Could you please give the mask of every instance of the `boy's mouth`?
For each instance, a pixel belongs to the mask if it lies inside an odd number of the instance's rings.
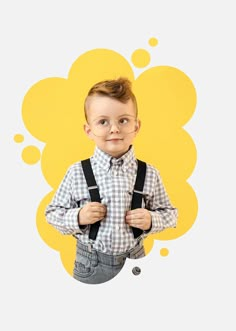
[[[111,139],[107,139],[107,141],[114,141],[114,142],[123,140],[124,139],[117,138],[113,138]]]
[[[109,138],[111,139],[107,139],[107,141],[120,141],[124,139],[121,138]]]

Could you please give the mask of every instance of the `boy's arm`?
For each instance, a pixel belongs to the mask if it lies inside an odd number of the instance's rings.
[[[146,207],[149,211],[151,215],[152,223],[151,228],[148,232],[149,234],[152,233],[160,232],[167,228],[172,228],[176,227],[177,220],[178,214],[177,208],[173,207],[171,203],[161,179],[159,172],[155,171],[156,175],[155,176],[153,193],[150,198],[147,202],[147,207]]]
[[[51,202],[47,207],[45,212],[46,220],[50,224],[63,234],[71,234],[82,233],[88,226],[79,226],[78,217],[79,212],[81,208],[78,208],[76,201],[73,200],[73,169],[69,168],[66,174],[54,196]]]

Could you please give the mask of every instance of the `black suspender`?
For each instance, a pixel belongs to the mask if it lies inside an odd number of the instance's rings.
[[[142,207],[143,191],[144,184],[146,172],[146,163],[142,161],[138,160],[138,167],[135,185],[134,188],[132,200],[131,205],[131,209],[141,208]],[[139,237],[143,232],[141,229],[132,227],[132,230],[135,238]]]
[[[143,194],[143,190],[146,172],[146,163],[137,159],[138,163],[138,167],[136,179],[131,205],[131,209],[141,208],[142,204]],[[101,200],[97,184],[91,167],[90,158],[85,160],[81,161],[82,167],[87,184],[90,196],[92,202],[101,202]],[[89,236],[90,239],[95,240],[100,226],[100,221],[90,225],[90,229]],[[143,232],[141,229],[132,227],[132,230],[135,238],[139,237]]]
[[[81,162],[85,178],[87,183],[90,196],[92,202],[101,202],[101,200],[99,192],[97,185],[92,169],[90,161],[90,159],[88,159],[81,161]],[[90,225],[89,239],[95,240],[97,235],[100,224],[100,221]]]

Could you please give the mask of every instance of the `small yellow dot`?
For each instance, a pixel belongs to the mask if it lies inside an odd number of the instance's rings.
[[[14,136],[14,140],[16,143],[20,143],[24,141],[24,136],[21,134],[17,134]]]
[[[160,251],[160,255],[163,256],[163,257],[168,256],[169,252],[170,251],[166,248],[162,248]]]
[[[142,68],[148,65],[150,61],[150,55],[146,50],[142,49],[138,49],[133,52],[131,59],[134,65],[138,68]]]
[[[153,37],[154,38],[150,38],[149,41],[149,45],[153,47],[154,47],[158,44],[158,40],[157,39]]]
[[[35,146],[28,146],[24,148],[22,152],[22,158],[24,162],[31,165],[36,163],[40,160],[41,154],[39,149]]]

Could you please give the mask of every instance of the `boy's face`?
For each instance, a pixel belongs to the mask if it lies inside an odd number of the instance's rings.
[[[88,124],[84,124],[84,129],[89,138],[93,140],[98,148],[105,152],[113,157],[118,158],[127,152],[140,128],[140,121],[136,117],[136,111],[132,100],[129,100],[126,104],[122,103],[117,100],[104,96],[91,96],[87,105],[87,118]]]

